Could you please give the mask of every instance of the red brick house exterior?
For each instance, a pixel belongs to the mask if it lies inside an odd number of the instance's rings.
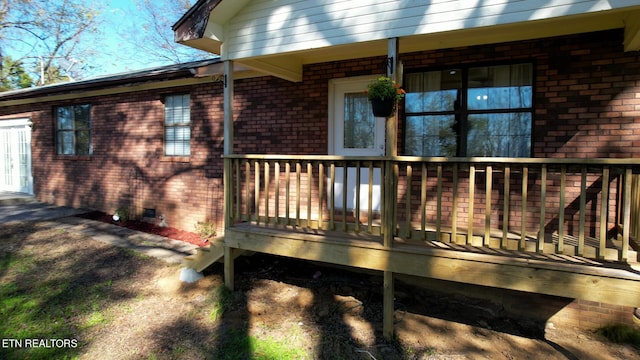
[[[81,92],[77,98],[51,101],[39,96],[35,103],[28,100],[44,90],[49,96],[72,93],[75,84],[0,94],[0,116],[4,119],[29,116],[33,123],[33,157],[34,193],[39,200],[60,205],[91,208],[110,213],[123,206],[129,206],[139,217],[144,209],[155,209],[172,226],[191,231],[196,221],[213,220],[222,231],[222,85],[217,80],[192,85],[174,86],[130,92],[85,97]],[[600,32],[492,45],[402,54],[405,72],[418,68],[437,68],[467,64],[518,61],[532,61],[535,65],[535,113],[532,144],[532,157],[572,158],[640,158],[640,53],[623,51],[621,29]],[[326,154],[328,138],[328,80],[337,78],[380,73],[382,58],[366,58],[305,66],[303,82],[297,83],[266,76],[237,80],[235,104],[235,153]],[[89,156],[56,155],[54,119],[55,106],[91,103],[92,140],[93,154]],[[182,93],[191,94],[191,157],[172,157],[163,155],[163,96]],[[94,80],[81,91],[112,88],[107,76],[104,81]],[[403,153],[403,122],[400,118],[399,153]],[[28,103],[22,105],[11,105],[21,99]]]
[[[197,221],[212,221],[223,231],[223,91],[221,82],[214,76],[199,78],[190,84],[170,83],[177,79],[196,79],[182,71],[171,78],[149,80],[137,78],[138,73],[124,77],[124,82],[114,85],[111,77],[85,82],[0,94],[0,121],[17,117],[29,117],[33,123],[32,143],[34,190],[37,200],[53,204],[94,209],[110,213],[127,206],[136,216],[142,216],[144,209],[154,209],[171,226],[191,231]],[[619,29],[506,43],[400,54],[405,73],[415,69],[439,68],[469,64],[489,64],[499,62],[527,61],[534,64],[534,114],[532,134],[532,158],[640,158],[640,52],[623,50],[623,30]],[[327,155],[328,131],[328,83],[330,79],[383,73],[382,57],[376,57],[305,65],[301,82],[292,82],[269,76],[236,79],[234,105],[235,153]],[[79,156],[56,155],[54,108],[71,104],[91,104],[91,155]],[[171,94],[190,94],[191,128],[191,155],[187,157],[165,156],[163,150],[163,97]],[[560,321],[591,326],[615,321],[630,322],[630,308],[580,301],[568,306],[569,320],[566,313],[556,315]],[[399,134],[399,154],[403,154],[403,119],[400,107]],[[541,295],[539,301],[565,306],[564,299],[554,300]],[[156,84],[155,86],[131,92],[130,85]],[[596,316],[583,321],[584,311],[591,309]],[[106,94],[91,91],[117,88]]]

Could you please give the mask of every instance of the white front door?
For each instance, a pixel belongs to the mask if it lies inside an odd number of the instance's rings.
[[[366,87],[376,77],[366,76],[331,80],[329,84],[329,154],[333,155],[354,156],[383,156],[385,152],[385,119],[373,116],[370,103],[364,91]],[[335,208],[341,209],[345,192],[347,197],[347,210],[352,210],[356,208],[356,168],[348,167],[347,172],[347,184],[343,184],[344,168],[336,168],[334,192],[335,196]],[[360,208],[364,211],[368,210],[369,168],[360,168]],[[380,192],[381,178],[381,172],[380,168],[373,168],[372,211],[379,211],[381,196]]]
[[[13,119],[11,120],[0,120],[0,191],[6,191],[33,194],[33,181],[31,169],[31,129],[29,119]]]

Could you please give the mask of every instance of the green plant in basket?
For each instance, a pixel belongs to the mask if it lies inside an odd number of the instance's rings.
[[[366,93],[369,100],[392,100],[397,103],[399,101],[405,96],[406,92],[394,81],[388,77],[382,76],[370,83],[367,87]]]

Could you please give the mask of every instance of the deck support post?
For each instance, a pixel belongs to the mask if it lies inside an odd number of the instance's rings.
[[[386,119],[386,139],[385,154],[388,159],[385,163],[385,176],[384,180],[385,196],[385,206],[383,218],[383,240],[385,248],[392,248],[395,232],[396,187],[398,176],[398,166],[389,159],[390,158],[397,156],[397,127],[398,125],[397,110],[396,106],[396,112],[390,117]],[[394,335],[394,279],[392,271],[383,271],[383,334],[386,339],[391,340]],[[399,70],[400,62],[398,59],[399,51],[399,43],[398,38],[390,38],[388,41],[388,51],[387,74],[388,77],[400,84],[400,74]]]
[[[224,63],[224,81],[223,85],[224,89],[224,144],[223,152],[224,156],[233,154],[233,105],[234,91],[233,62],[227,59]],[[231,159],[224,159],[224,174],[223,178],[224,186],[224,225],[225,231],[231,227],[231,219],[233,210],[232,205],[232,176]],[[229,290],[233,290],[234,286],[234,264],[233,249],[228,246],[224,242],[224,273],[225,285]]]

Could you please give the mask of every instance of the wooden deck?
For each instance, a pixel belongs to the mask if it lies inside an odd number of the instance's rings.
[[[394,273],[634,307],[640,307],[640,269],[637,243],[640,206],[632,191],[640,170],[640,161],[632,159],[527,159],[486,158],[448,159],[443,158],[304,156],[270,155],[226,155],[225,160],[225,218],[224,249],[225,283],[233,289],[233,258],[241,251],[251,251],[380,271],[383,277],[383,325],[385,336],[393,334]],[[375,183],[376,171],[381,182]]]
[[[228,228],[224,238],[225,247],[355,267],[507,289],[581,299],[619,305],[636,307],[640,306],[640,266],[637,262],[625,264],[565,255],[538,253],[480,247],[435,241],[428,241],[420,243],[412,242],[395,237],[393,247],[385,247],[380,236],[332,231],[316,230],[286,226],[255,225],[244,223]]]

